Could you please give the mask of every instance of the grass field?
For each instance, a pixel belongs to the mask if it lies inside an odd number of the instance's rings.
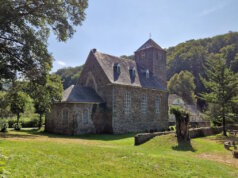
[[[76,137],[71,137],[48,134],[34,130],[27,129],[19,132],[11,131],[5,134],[1,133],[0,148],[4,150],[4,154],[8,156],[7,165],[7,169],[11,174],[7,177],[58,177],[56,178],[65,177],[121,177],[125,178],[130,177],[214,177],[238,177],[238,160],[233,158],[231,152],[225,150],[222,143],[224,138],[218,135],[210,137],[193,139],[192,146],[187,146],[177,147],[175,135],[169,135],[157,137],[142,145],[138,146],[133,146],[134,142],[133,135],[91,135]],[[238,138],[232,138],[237,140]]]

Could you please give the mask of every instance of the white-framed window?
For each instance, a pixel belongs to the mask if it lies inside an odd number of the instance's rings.
[[[84,124],[88,124],[89,114],[88,109],[83,109],[82,118],[83,125]]]
[[[130,113],[131,101],[131,97],[129,92],[127,92],[125,93],[124,104],[125,114],[129,114]]]
[[[141,100],[141,112],[142,114],[146,114],[147,110],[147,98],[145,94],[143,94]]]
[[[62,123],[63,125],[67,125],[68,124],[68,120],[69,114],[68,109],[64,108],[63,111],[62,117],[63,115],[62,119]]]
[[[159,114],[160,112],[160,96],[156,96],[155,103],[155,110],[156,114]]]

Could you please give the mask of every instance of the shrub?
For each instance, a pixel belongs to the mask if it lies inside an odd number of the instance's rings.
[[[14,129],[19,131],[20,129],[21,131],[22,125],[21,123],[20,123],[14,123],[13,126]]]
[[[22,128],[27,128],[38,127],[39,125],[39,117],[38,119],[37,115],[34,115],[30,117],[23,117],[20,119],[22,126]],[[14,128],[14,123],[16,123],[16,118],[12,118],[8,119],[8,122],[9,128]],[[42,124],[44,124],[44,118],[42,118]]]
[[[8,126],[8,122],[5,120],[1,120],[0,123],[0,132],[7,132]]]

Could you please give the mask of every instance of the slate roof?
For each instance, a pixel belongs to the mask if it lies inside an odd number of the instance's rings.
[[[148,40],[135,52],[149,48],[153,48],[152,47],[157,49],[165,51],[163,48],[162,48],[155,42],[151,39]]]
[[[101,97],[97,95],[97,94],[93,89],[89,87],[85,87],[77,85],[72,85],[66,89],[63,94],[63,100],[62,98],[61,102],[84,103],[102,103],[104,102]]]
[[[125,59],[95,51],[94,50],[94,55],[96,59],[106,75],[110,82],[110,83],[114,84],[118,84],[132,86],[162,90],[167,90],[166,84],[163,84],[160,80],[155,77],[153,77],[153,75],[150,70],[150,75],[148,79],[146,77],[145,73],[146,69],[137,66],[135,61],[129,59]],[[116,64],[120,64],[120,73],[118,74],[114,68]],[[131,69],[135,68],[136,70],[135,76],[133,77],[131,70]]]

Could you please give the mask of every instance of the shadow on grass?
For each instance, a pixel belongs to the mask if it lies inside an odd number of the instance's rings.
[[[136,134],[130,133],[132,134],[122,134],[118,135],[108,134],[88,134],[76,136],[65,135],[59,134],[53,134],[46,132],[42,129],[33,128],[31,129],[23,129],[19,131],[14,131],[17,133],[4,133],[0,134],[0,137],[7,138],[35,138],[39,136],[46,136],[50,138],[57,138],[72,139],[76,139],[95,140],[110,141],[124,139],[129,138],[134,136]]]
[[[191,144],[192,143],[187,143],[183,142],[185,143],[179,143],[178,145],[174,146],[172,146],[172,149],[178,151],[189,151],[196,152],[196,151]]]

